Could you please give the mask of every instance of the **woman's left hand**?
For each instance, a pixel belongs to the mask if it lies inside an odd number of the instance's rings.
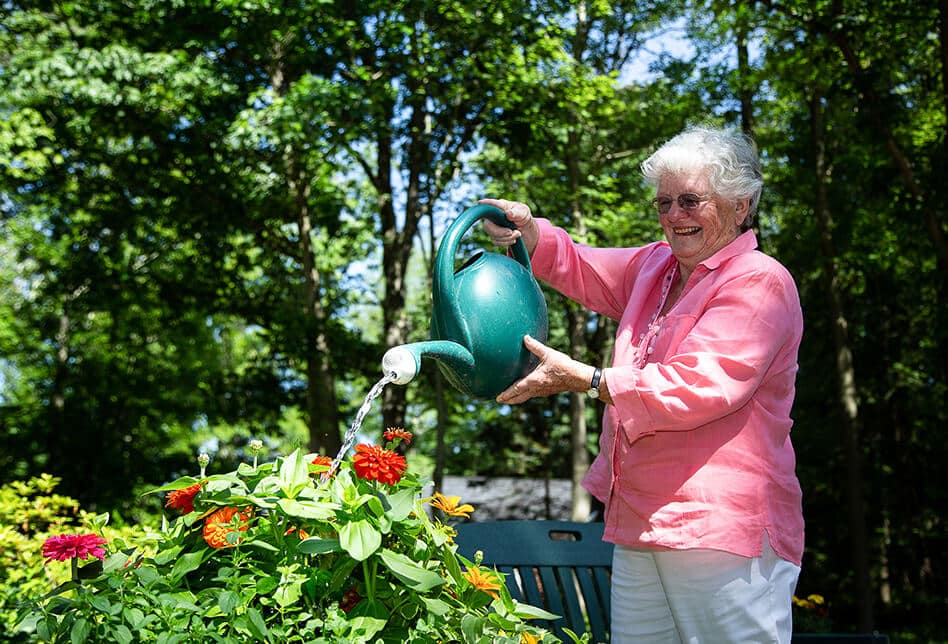
[[[527,335],[524,339],[524,346],[540,360],[538,366],[530,373],[499,394],[496,399],[497,403],[518,404],[535,397],[544,397],[567,391],[583,391],[591,376],[586,376],[587,371],[591,375],[593,367],[585,365]]]

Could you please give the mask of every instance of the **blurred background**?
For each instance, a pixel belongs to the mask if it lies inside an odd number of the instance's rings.
[[[160,499],[141,492],[196,470],[196,454],[210,454],[209,472],[232,470],[255,438],[273,455],[299,447],[333,456],[370,387],[381,378],[380,357],[391,346],[427,338],[432,257],[446,225],[483,195],[519,199],[590,245],[640,245],[662,235],[637,166],[656,146],[692,122],[725,125],[751,132],[760,146],[766,182],[757,230],[762,250],[778,258],[796,276],[806,317],[793,428],[807,521],[807,549],[797,594],[826,599],[809,628],[848,632],[884,631],[896,642],[947,642],[945,445],[948,339],[946,211],[948,11],[943,1],[688,1],[278,0],[37,0],[0,2],[0,528],[21,537],[43,528],[13,511],[33,495],[57,495],[66,511],[109,512],[114,526],[160,522]],[[361,429],[367,441],[400,425],[415,434],[408,461],[444,490],[444,482],[507,477],[535,482],[537,517],[556,507],[578,521],[596,517],[596,509],[576,483],[596,453],[601,406],[567,395],[513,408],[464,398],[428,363],[414,383],[387,387]],[[609,356],[614,325],[547,292],[553,346],[589,363]],[[20,591],[1,576],[18,565],[10,550],[0,558],[0,609]],[[475,229],[465,246],[490,246]]]

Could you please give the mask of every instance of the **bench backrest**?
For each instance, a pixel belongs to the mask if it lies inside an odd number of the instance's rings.
[[[563,616],[552,623],[544,625],[565,641],[570,641],[563,631],[564,626],[579,635],[589,631],[593,642],[607,642],[610,622],[610,588],[613,545],[602,541],[603,524],[558,521],[527,520],[456,524],[458,552],[472,561],[477,550],[483,551],[482,565],[495,567],[506,575],[506,584],[514,598]],[[792,644],[888,644],[889,638],[884,634],[793,634]]]
[[[580,635],[585,632],[591,633],[594,642],[608,642],[610,607],[610,585],[613,545],[602,541],[603,523],[527,520],[456,524],[458,553],[472,560],[477,550],[483,552],[482,564],[506,573],[506,585],[515,599],[543,608],[562,617],[552,623],[544,625],[565,641],[570,641],[563,631],[565,627]]]

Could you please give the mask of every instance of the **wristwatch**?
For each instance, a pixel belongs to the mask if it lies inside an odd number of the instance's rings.
[[[599,388],[602,375],[602,369],[597,367],[595,370],[591,380],[590,387],[585,393],[592,399],[598,399],[600,395],[600,391]]]

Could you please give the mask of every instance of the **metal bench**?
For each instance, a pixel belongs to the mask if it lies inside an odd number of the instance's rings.
[[[506,574],[506,585],[515,599],[537,606],[563,617],[550,623],[543,624],[564,641],[571,641],[562,629],[567,628],[580,635],[589,631],[593,642],[609,642],[610,588],[613,545],[602,541],[604,523],[584,523],[560,521],[525,520],[458,524],[456,540],[459,554],[473,560],[477,551],[483,552],[482,564]],[[874,634],[793,634],[792,644],[889,644],[887,635]]]
[[[595,642],[606,642],[608,637],[610,608],[610,585],[613,544],[602,541],[603,523],[526,520],[456,524],[458,553],[472,560],[477,550],[483,552],[483,564],[506,574],[506,585],[514,598],[563,617],[545,626],[565,641],[570,641],[562,629],[567,628],[578,634],[590,632]]]

